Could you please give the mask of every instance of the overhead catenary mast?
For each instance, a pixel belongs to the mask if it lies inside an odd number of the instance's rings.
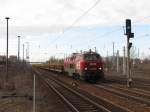
[[[26,52],[26,60],[30,61],[29,60],[29,42],[25,42],[27,43]]]
[[[18,36],[18,63],[20,60],[20,36]]]
[[[7,17],[5,18],[7,22],[7,40],[6,53],[6,84],[8,80],[8,20],[11,18]]]
[[[125,52],[125,45],[123,48],[123,75],[126,75],[126,58],[125,54],[126,50]]]

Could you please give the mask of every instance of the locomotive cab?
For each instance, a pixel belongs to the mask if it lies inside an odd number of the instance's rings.
[[[104,77],[102,62],[102,60],[99,54],[98,54],[94,52],[86,52],[88,53],[84,53],[82,56],[82,60],[80,62],[80,69],[78,71],[81,77],[86,80],[98,81],[101,77],[102,80]]]
[[[64,69],[68,74],[68,75],[73,77],[76,78],[84,80],[92,81],[97,82],[99,80],[104,78],[103,67],[101,56],[98,53],[90,51],[88,52],[72,54],[72,56],[67,58],[64,64]]]

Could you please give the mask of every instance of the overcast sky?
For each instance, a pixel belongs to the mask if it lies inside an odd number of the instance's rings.
[[[17,55],[17,35],[22,35],[21,44],[29,42],[30,46],[30,61],[41,61],[45,60],[54,54],[57,57],[61,57],[65,54],[70,55],[68,54],[77,50],[87,50],[88,48],[92,48],[97,47],[98,51],[102,56],[106,56],[107,49],[110,56],[112,53],[112,43],[114,40],[116,49],[120,50],[120,54],[122,54],[122,46],[126,44],[126,38],[123,34],[123,28],[121,27],[125,25],[125,19],[128,18],[132,19],[133,25],[133,31],[135,34],[135,40],[133,39],[134,44],[136,47],[141,49],[141,57],[149,55],[150,51],[148,50],[150,43],[149,39],[150,37],[150,3],[149,0],[0,0],[0,53],[5,55],[6,47],[6,22],[5,17],[8,16],[10,17],[9,24],[9,38],[10,36],[9,45],[10,55]],[[149,35],[145,36],[147,33]]]

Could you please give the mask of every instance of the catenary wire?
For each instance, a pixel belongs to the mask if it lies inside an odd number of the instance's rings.
[[[53,41],[52,42],[53,45],[62,35],[63,34],[73,28],[73,26],[77,23],[85,16],[97,5],[99,4],[101,0],[98,0],[88,9],[80,16],[68,27],[64,29],[60,35]]]

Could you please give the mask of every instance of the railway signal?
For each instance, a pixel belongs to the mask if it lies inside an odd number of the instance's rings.
[[[130,19],[126,19],[126,35],[130,35],[131,33],[131,20]]]
[[[132,43],[130,41],[129,44],[128,49],[130,50],[132,46]]]
[[[132,80],[131,75],[131,68],[130,55],[130,50],[132,46],[132,43],[130,42],[130,38],[134,38],[134,33],[130,32],[132,31],[131,28],[132,30],[131,25],[131,20],[130,19],[126,19],[126,30],[125,35],[127,35],[127,87],[131,87]]]

